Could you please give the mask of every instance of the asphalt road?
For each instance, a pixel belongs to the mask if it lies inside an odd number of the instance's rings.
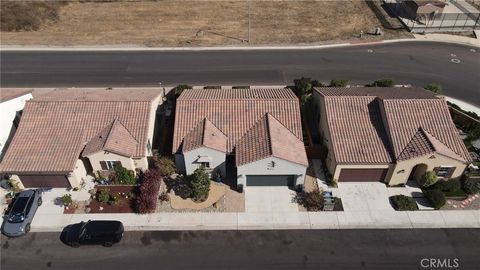
[[[454,266],[454,259],[458,260],[458,269],[477,269],[480,262],[480,229],[407,229],[405,230],[360,230],[276,231],[221,231],[151,232],[127,232],[122,242],[111,248],[99,246],[84,246],[77,249],[66,246],[60,241],[58,233],[31,233],[23,238],[1,240],[1,269],[9,270],[20,269],[86,269],[90,270],[169,269],[256,269],[260,270],[273,269],[402,269],[426,269],[421,267],[422,259],[431,259],[450,260],[450,265]],[[429,261],[423,261],[424,266]]]
[[[466,46],[442,43],[418,42],[402,42],[398,43],[309,50],[213,51],[174,51],[164,52],[146,51],[114,52],[22,52],[4,51],[0,52],[1,66],[0,86],[7,87],[138,86],[158,86],[159,82],[172,86],[182,83],[197,85],[256,85],[291,84],[293,79],[303,76],[315,78],[326,82],[333,78],[348,79],[353,83],[367,83],[380,78],[393,78],[397,83],[424,86],[429,83],[439,83],[445,87],[445,94],[480,106],[480,84],[478,78],[480,74],[480,49]]]

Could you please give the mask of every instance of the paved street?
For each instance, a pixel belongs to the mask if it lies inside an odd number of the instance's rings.
[[[117,269],[255,269],[263,270],[270,269],[420,269],[421,258],[459,259],[460,269],[477,269],[480,259],[480,229],[409,229],[407,230],[340,230],[296,231],[239,231],[127,232],[120,244],[111,248],[88,246],[75,249],[64,245],[59,239],[58,233],[32,233],[23,238],[7,239],[2,236],[1,249],[2,269],[8,270],[21,269],[100,269],[104,270]]]
[[[181,83],[200,85],[291,84],[293,79],[303,76],[308,76],[324,81],[328,81],[333,78],[345,78],[354,83],[368,83],[379,78],[390,77],[395,79],[397,83],[411,84],[422,86],[432,82],[439,83],[445,87],[445,94],[480,106],[480,96],[478,92],[478,76],[480,68],[480,49],[461,45],[426,42],[402,42],[398,43],[309,50],[211,51],[177,51],[157,52],[153,51],[125,52],[1,52],[1,75],[0,83],[2,87],[113,86],[158,86],[159,81],[166,85],[175,85]]]

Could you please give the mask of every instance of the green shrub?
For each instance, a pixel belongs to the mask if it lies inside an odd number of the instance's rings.
[[[329,86],[332,87],[346,87],[348,84],[348,80],[338,79],[332,79],[330,82]]]
[[[324,197],[321,191],[317,190],[314,190],[316,191],[297,193],[295,196],[293,200],[304,207],[309,211],[319,211],[323,210],[324,202]]]
[[[207,199],[210,189],[210,180],[207,173],[203,167],[199,167],[201,168],[196,169],[192,175],[190,177],[190,184],[192,191],[192,198],[196,201],[203,201]]]
[[[431,189],[429,190],[424,190],[423,192],[425,196],[433,206],[435,209],[439,209],[445,205],[446,203],[446,198],[443,192],[439,190],[435,189]]]
[[[175,88],[171,89],[173,90],[176,97],[180,96],[182,92],[186,89],[191,89],[192,87],[192,86],[184,84],[179,84],[181,85],[177,85]]]
[[[449,180],[440,180],[431,186],[431,188],[440,190],[444,192],[453,192],[458,190],[461,189],[461,183],[459,179],[451,179]]]
[[[107,203],[110,205],[116,205],[118,204],[120,200],[118,195],[110,194],[109,193],[109,198]]]
[[[110,199],[109,189],[102,189],[98,194],[97,198],[98,202],[103,203],[107,203],[111,200]]]
[[[64,206],[69,206],[71,205],[73,201],[71,197],[71,194],[66,194],[61,197],[61,201]]]
[[[110,181],[116,184],[127,185],[133,185],[137,183],[137,179],[135,176],[134,172],[125,168],[121,166],[117,166],[114,168],[114,172],[110,177]]]
[[[470,178],[466,176],[465,175],[463,179],[462,177],[462,187],[466,194],[480,194],[480,178]]]
[[[437,94],[441,94],[443,93],[443,89],[441,85],[437,84],[428,84],[425,88],[425,89],[433,92]]]
[[[160,156],[162,157],[155,158],[154,162],[155,164],[155,166],[159,171],[162,176],[169,176],[175,173],[175,166],[174,162],[171,158],[164,156]]]
[[[425,188],[430,186],[434,184],[438,181],[438,177],[437,176],[433,171],[427,171],[421,178],[419,181],[419,183],[420,187]]]
[[[403,195],[394,195],[396,196],[391,196],[390,199],[396,211],[413,211],[418,210],[418,206],[414,198]]]
[[[387,79],[380,79],[373,82],[370,86],[375,87],[393,87],[394,83],[395,84],[393,79],[385,78]]]

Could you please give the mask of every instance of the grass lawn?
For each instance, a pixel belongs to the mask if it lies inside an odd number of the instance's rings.
[[[65,46],[93,45],[158,46],[187,46],[248,45],[241,41],[248,38],[248,1],[193,1],[167,0],[166,1],[112,2],[70,2],[58,10],[58,20],[43,21],[38,31],[1,32],[1,45],[42,45]],[[272,1],[252,0],[250,8],[251,34],[251,45],[312,43],[336,40],[357,40],[360,31],[367,33],[382,25],[365,1],[352,0],[338,1]],[[396,31],[384,30],[385,37],[376,37],[364,35],[363,39],[394,38],[410,36],[406,31]],[[11,10],[5,13],[12,14]]]
[[[454,197],[459,197],[466,198],[467,196],[467,194],[461,189],[458,190],[450,192],[446,192],[446,191],[443,192],[447,198]]]

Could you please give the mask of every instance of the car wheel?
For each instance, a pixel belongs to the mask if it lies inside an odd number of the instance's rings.
[[[27,225],[26,223],[25,229],[25,233],[28,233],[30,231],[31,227],[30,223],[28,223]]]
[[[69,243],[70,246],[74,248],[76,248],[80,247],[80,244],[77,242],[73,242]]]
[[[39,198],[37,204],[38,202],[38,206],[41,206],[43,202],[42,198],[41,197]]]
[[[112,245],[112,242],[105,242],[104,241],[103,246],[108,247],[112,247],[113,243]]]

